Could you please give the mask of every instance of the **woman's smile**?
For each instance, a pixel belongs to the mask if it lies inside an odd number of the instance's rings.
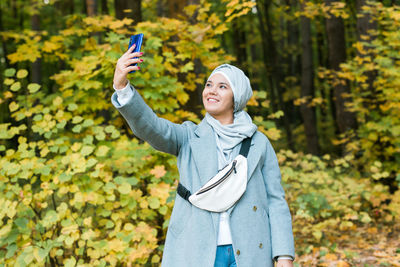
[[[215,98],[211,97],[207,98],[208,103],[209,102],[214,102],[212,103],[219,102],[219,100]]]

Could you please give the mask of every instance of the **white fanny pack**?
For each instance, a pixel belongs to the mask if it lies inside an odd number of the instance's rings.
[[[251,141],[251,138],[247,138],[243,140],[239,155],[229,164],[221,170],[195,193],[193,194],[180,183],[178,186],[177,193],[183,198],[198,208],[214,212],[222,212],[227,210],[237,202],[246,190],[247,184],[247,157]]]

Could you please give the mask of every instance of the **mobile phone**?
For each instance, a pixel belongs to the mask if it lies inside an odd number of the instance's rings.
[[[135,49],[134,47],[133,53],[138,52],[140,52],[141,47],[143,40],[143,33],[139,33],[141,34],[137,34],[130,37],[130,40],[128,49],[134,44],[136,44]],[[132,66],[136,66],[138,64],[136,63],[134,64],[130,65]],[[134,70],[130,72],[128,73],[132,73],[136,71]]]

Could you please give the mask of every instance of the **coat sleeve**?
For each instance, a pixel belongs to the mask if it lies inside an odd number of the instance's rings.
[[[294,259],[295,258],[294,243],[291,216],[287,202],[285,199],[285,193],[281,184],[281,175],[277,158],[271,143],[267,139],[266,155],[264,164],[262,171],[268,199],[268,211],[271,233],[272,255],[274,259],[281,255],[286,255],[290,256]]]
[[[176,124],[157,116],[149,106],[145,103],[143,99],[137,91],[135,91],[132,97],[128,101],[122,105],[118,102],[117,94],[115,91],[111,97],[111,101],[125,119],[135,135],[139,138],[147,142],[156,149],[170,154],[177,155],[181,146],[187,139],[187,132],[185,124]]]

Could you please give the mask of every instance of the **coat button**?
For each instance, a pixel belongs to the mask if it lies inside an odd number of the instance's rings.
[[[261,242],[259,245],[260,250],[261,249],[263,248],[263,244]]]
[[[256,211],[257,209],[257,207],[255,206],[253,206],[253,210]]]
[[[236,252],[237,255],[240,255],[240,251],[239,248]]]

